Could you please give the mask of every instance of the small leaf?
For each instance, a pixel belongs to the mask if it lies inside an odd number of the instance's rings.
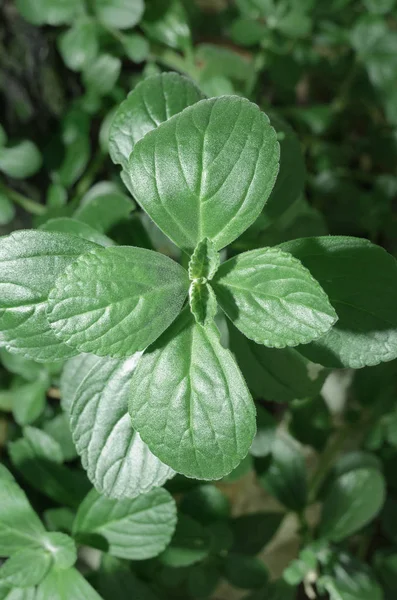
[[[198,243],[190,259],[188,270],[190,280],[201,279],[211,280],[220,266],[220,256],[214,247],[213,243],[207,238],[205,238]]]
[[[190,477],[202,479],[218,479],[232,471],[247,454],[255,432],[255,408],[243,378],[229,351],[222,347],[217,329],[214,325],[203,328],[195,324],[193,318],[186,309],[169,330],[150,347],[142,357],[132,378],[132,383],[129,409],[133,425],[154,454],[178,472]]]
[[[242,335],[233,325],[229,323],[230,343],[230,349],[235,355],[239,366],[247,383],[255,398],[262,398],[275,402],[291,402],[295,399],[311,397],[319,394],[327,373],[321,366],[315,365],[309,361],[293,348],[268,348],[262,345],[258,344]]]
[[[263,561],[258,558],[248,555],[233,553],[229,553],[226,558],[224,568],[225,576],[228,581],[238,588],[249,589],[259,588],[265,585],[269,577],[268,571]]]
[[[75,542],[71,537],[63,533],[56,532],[52,533],[47,533],[42,545],[51,553],[54,564],[57,569],[67,569],[73,566],[77,559],[77,551]]]
[[[68,569],[52,569],[43,581],[38,587],[36,595],[34,600],[65,600],[66,598],[72,600],[102,600],[101,598],[82,575],[73,567]]]
[[[40,226],[41,231],[60,232],[77,236],[84,239],[105,247],[115,245],[111,239],[86,223],[79,220],[67,217],[60,217],[58,218],[50,219]]]
[[[9,236],[0,238],[0,322],[1,338],[7,350],[23,354],[26,357],[42,362],[48,362],[68,357],[76,353],[60,342],[52,331],[45,314],[48,295],[59,275],[64,272],[65,267],[83,253],[98,247],[90,242],[65,234],[29,230],[15,232]]]
[[[164,233],[182,249],[190,253],[203,238],[208,237],[218,250],[230,243],[252,224],[261,211],[274,185],[278,170],[279,148],[275,133],[266,116],[257,106],[242,98],[232,96],[199,101],[170,119],[148,134],[137,143],[129,159],[128,170],[134,195],[137,201]]]
[[[173,321],[181,309],[188,290],[188,281],[187,272],[179,265],[167,257],[146,249],[130,247],[111,247],[98,249],[79,258],[58,279],[49,297],[48,319],[56,335],[68,344],[81,352],[94,352],[100,356],[127,357],[144,348],[154,341]]]
[[[123,168],[127,167],[129,157],[136,143],[150,131],[156,128],[167,119],[200,100],[204,97],[195,84],[185,77],[174,73],[164,73],[160,75],[149,77],[138,84],[123,103],[121,103],[116,113],[110,130],[109,147],[109,152],[114,163],[121,164]]]
[[[125,53],[129,59],[136,63],[141,63],[146,60],[149,55],[150,51],[150,45],[148,41],[142,35],[136,34],[131,34],[127,35],[122,35],[121,41]]]
[[[29,548],[37,548],[45,534],[45,530],[43,525],[36,514],[33,510],[24,492],[13,480],[8,477],[2,476],[0,488],[0,552],[1,556],[9,556],[16,553],[17,551]]]
[[[83,83],[89,91],[99,96],[104,96],[110,93],[115,85],[119,77],[121,69],[121,60],[118,58],[109,54],[104,53],[96,57],[83,71],[82,75]]]
[[[43,371],[45,374],[45,365],[26,358],[18,354],[11,353],[2,348],[0,351],[0,359],[2,364],[7,370],[16,375],[18,375],[27,381],[34,382],[43,376]]]
[[[159,600],[158,596],[153,592],[147,583],[140,580],[131,570],[128,563],[107,554],[103,554],[97,580],[97,588],[104,600],[130,600],[135,597],[140,600]]]
[[[134,203],[129,197],[122,193],[118,187],[110,182],[103,181],[98,183],[91,188],[83,198],[79,207],[74,214],[74,218],[81,221],[102,233],[107,232],[118,223],[127,218],[135,207]]]
[[[266,465],[265,471],[259,474],[259,478],[260,482],[269,493],[273,495],[285,506],[291,510],[299,513],[305,508],[307,501],[307,479],[306,468],[304,458],[297,444],[290,438],[277,438],[272,447],[272,458],[270,464]]]
[[[51,436],[59,445],[61,448],[63,461],[67,461],[75,459],[78,455],[71,434],[68,416],[66,413],[61,413],[50,420],[45,422],[43,426],[44,432]]]
[[[41,152],[33,142],[25,140],[14,146],[10,147],[0,147],[0,171],[13,178],[18,179],[24,179],[29,177],[36,173],[41,168],[42,162]]]
[[[15,390],[12,409],[13,415],[15,420],[19,425],[24,426],[34,422],[42,413],[44,411],[46,404],[46,393],[48,386],[48,379],[45,373],[40,377],[36,381],[19,386]]]
[[[250,449],[250,454],[255,457],[264,457],[270,454],[276,437],[277,421],[266,409],[259,405],[257,408],[257,431]]]
[[[16,6],[23,17],[29,22],[35,25],[39,25],[46,24],[55,26],[56,25],[71,23],[77,16],[83,12],[84,6],[82,0],[58,0],[54,2],[50,0],[16,0]]]
[[[167,45],[173,48],[184,50],[191,41],[191,35],[189,25],[187,21],[187,15],[183,4],[178,0],[171,0],[173,1],[164,3],[165,11],[162,7],[161,13],[157,19],[153,18],[154,15],[146,14],[141,26],[147,36],[156,42]]]
[[[157,488],[132,500],[113,500],[99,495],[94,489],[90,492],[78,509],[74,525],[74,534],[84,539],[84,535],[95,535],[103,537],[108,545],[108,552],[113,556],[134,560],[144,560],[158,555],[169,543],[175,529],[176,519],[176,509],[174,500],[168,492],[161,488]]]
[[[165,565],[172,567],[186,567],[202,560],[209,554],[210,544],[209,536],[205,528],[194,519],[179,513],[175,532],[170,544],[159,557],[159,560]]]
[[[397,313],[395,309],[397,302],[397,261],[382,248],[373,244],[367,240],[341,236],[296,239],[281,245],[282,249],[290,252],[299,259],[323,287],[338,315],[338,322],[324,337],[309,345],[303,346],[298,350],[311,360],[332,368],[358,368],[376,365],[381,362],[397,358]]]
[[[27,588],[39,584],[46,575],[50,568],[51,564],[51,555],[40,548],[27,548],[18,551],[1,566],[0,571],[0,585],[4,585],[17,588]]]
[[[369,523],[379,512],[383,505],[385,498],[385,482],[383,476],[378,470],[361,468],[347,472],[339,477],[331,484],[324,501],[319,533],[323,537],[338,542],[351,535]]]
[[[197,323],[202,326],[205,326],[212,323],[217,312],[217,301],[213,289],[209,283],[200,283],[196,281],[193,281],[190,286],[189,291],[189,302],[191,311],[194,316]]]
[[[128,401],[131,378],[139,358],[139,354],[123,361],[106,358],[98,359],[89,371],[77,391],[70,412],[71,426],[75,442],[88,476],[98,491],[113,498],[132,498],[164,484],[175,472],[155,457],[141,439],[138,433],[133,430],[128,412]]]
[[[331,600],[383,600],[384,595],[380,586],[374,577],[370,568],[346,554],[339,554],[334,560],[334,565],[331,572],[332,573],[319,577],[317,585],[323,592],[327,591]]]
[[[230,515],[230,502],[226,495],[214,485],[208,484],[204,484],[196,487],[185,494],[180,505],[180,509],[182,513],[189,516],[205,525],[221,520],[227,519]]]
[[[14,219],[15,215],[15,206],[8,197],[4,194],[0,192],[0,225],[6,225],[10,223]]]
[[[81,71],[95,59],[98,53],[99,49],[97,34],[97,25],[93,20],[85,17],[73,22],[73,26],[60,36],[58,40],[58,44],[59,50],[65,63],[68,68],[74,71]]]
[[[131,0],[95,0],[94,5],[95,14],[100,22],[109,27],[119,29],[128,29],[134,27],[140,20],[143,15],[145,7],[144,0],[134,0],[132,3]]]
[[[336,314],[323,290],[305,267],[290,255],[275,248],[266,248],[243,253],[223,263],[216,273],[213,285],[220,306],[238,329],[247,337],[260,344],[272,347],[282,348],[306,343],[321,336],[329,330],[336,320]]]

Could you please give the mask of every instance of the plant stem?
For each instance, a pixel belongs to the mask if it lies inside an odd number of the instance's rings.
[[[321,456],[315,472],[312,479],[309,491],[309,502],[314,502],[319,491],[330,470],[344,446],[345,442],[349,435],[350,431],[349,427],[345,426],[337,432],[326,448]]]
[[[98,151],[96,155],[83,176],[80,180],[76,188],[76,193],[72,201],[80,200],[84,195],[90,188],[93,183],[98,172],[104,164],[105,156],[102,151]]]
[[[34,215],[40,216],[45,214],[46,210],[45,206],[23,195],[9,187],[2,182],[0,182],[0,191],[6,195],[9,199],[23,208],[28,212]]]

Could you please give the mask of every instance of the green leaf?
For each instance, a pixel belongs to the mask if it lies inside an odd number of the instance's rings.
[[[102,600],[98,594],[76,569],[71,568],[69,569],[52,569],[45,579],[38,587],[35,600],[63,600],[67,599],[80,600]]]
[[[98,491],[113,498],[132,498],[164,484],[175,472],[154,456],[137,432],[133,430],[128,412],[128,402],[131,378],[139,358],[139,353],[123,361],[105,358],[96,361],[77,390],[70,412],[70,421],[74,439],[84,467],[90,480]]]
[[[68,194],[66,189],[61,185],[57,183],[53,183],[48,186],[46,197],[46,203],[49,209],[59,209],[63,208],[67,204]]]
[[[3,126],[0,123],[0,147],[2,147],[6,145],[7,143],[7,138],[8,140],[7,134]]]
[[[145,5],[143,0],[134,0],[132,3],[131,0],[94,0],[94,8],[97,18],[106,26],[118,29],[128,29],[133,27],[139,22],[143,15]]]
[[[255,398],[264,398],[270,401],[281,402],[291,402],[295,399],[310,397],[318,394],[324,382],[326,372],[323,368],[308,361],[296,350],[292,348],[270,348],[260,345],[245,337],[230,323],[229,327],[230,339],[230,349],[235,355],[239,366],[249,387]]]
[[[89,91],[100,96],[104,96],[110,93],[113,89],[119,77],[121,70],[121,61],[119,58],[105,53],[98,56],[83,69],[82,78],[84,84]]]
[[[265,215],[272,219],[276,219],[286,211],[300,196],[304,189],[306,175],[305,164],[300,142],[298,138],[290,126],[274,112],[269,115],[271,124],[275,128],[280,145],[280,168],[274,188],[265,207]]]
[[[89,242],[70,235],[29,230],[31,231],[18,231],[8,236],[0,238],[0,323],[1,339],[7,350],[23,354],[26,357],[42,362],[48,362],[69,357],[75,353],[72,349],[61,343],[54,334],[47,320],[45,313],[48,295],[59,275],[64,272],[66,266],[78,257],[81,253],[88,252],[98,246]]]
[[[133,425],[154,454],[178,472],[190,477],[202,479],[218,479],[232,471],[248,452],[255,432],[255,408],[243,378],[229,351],[222,347],[216,327],[212,325],[205,329],[195,324],[192,316],[185,310],[169,330],[150,347],[142,357],[133,376],[129,409]]]
[[[4,193],[0,193],[0,225],[6,225],[10,223],[14,219],[15,215],[15,206]]]
[[[18,387],[15,390],[12,409],[14,418],[17,423],[22,426],[27,425],[35,421],[43,412],[46,404],[46,392],[49,384],[47,375],[44,372],[44,376],[42,376],[35,381]]]
[[[323,287],[338,315],[338,321],[331,331],[313,344],[299,348],[299,351],[310,359],[332,368],[373,366],[383,361],[388,361],[397,357],[397,314],[395,308],[397,304],[397,261],[382,248],[373,244],[367,240],[342,236],[328,237],[306,238],[282,244],[281,248],[293,254],[304,264]]]
[[[242,554],[233,553],[229,553],[225,561],[224,570],[226,579],[235,586],[239,588],[248,589],[259,588],[266,584],[269,577],[268,571],[263,561],[258,558]]]
[[[243,253],[227,261],[220,266],[213,281],[213,286],[220,306],[238,329],[247,337],[260,344],[280,348],[306,343],[321,336],[329,330],[336,320],[336,315],[324,291],[306,268],[289,254],[274,248],[266,248]]]
[[[151,589],[148,584],[138,579],[129,568],[129,564],[124,561],[115,558],[107,554],[103,554],[100,568],[98,573],[97,588],[104,600],[130,600],[135,597],[140,600],[159,600],[157,595]]]
[[[91,18],[83,17],[74,22],[72,27],[60,36],[58,40],[58,47],[61,55],[67,67],[74,71],[81,71],[94,61],[99,51],[99,45],[97,35],[97,25]]]
[[[113,500],[99,495],[94,489],[89,493],[79,508],[76,517],[73,530],[75,535],[82,539],[88,535],[95,535],[104,538],[108,545],[108,551],[111,555],[132,560],[144,560],[155,556],[162,552],[170,541],[175,529],[176,519],[176,509],[174,500],[168,492],[160,487],[131,500]]]
[[[141,27],[149,38],[176,49],[180,49],[184,50],[191,42],[191,36],[186,13],[184,6],[180,0],[174,0],[164,4],[169,7],[161,13],[160,18],[154,19],[149,19],[145,14],[145,20],[141,23]]]
[[[259,553],[272,539],[276,533],[284,517],[284,513],[271,513],[260,512],[246,515],[233,519],[232,523],[232,527],[234,542],[232,550],[241,554],[254,555]]]
[[[109,238],[96,229],[84,222],[73,218],[65,217],[60,217],[58,218],[50,219],[40,227],[41,231],[60,232],[77,236],[84,239],[105,247],[114,245],[114,241]]]
[[[81,354],[70,359],[66,362],[62,373],[60,382],[61,404],[64,411],[69,414],[77,390],[79,386],[91,369],[101,358],[91,354]]]
[[[203,96],[195,84],[185,77],[174,73],[164,73],[160,75],[149,77],[138,84],[118,108],[111,127],[109,141],[109,152],[114,164],[121,164],[123,168],[127,167],[129,158],[136,143],[149,132],[174,115],[178,114],[187,107],[201,100]]]
[[[32,427],[25,427],[23,437],[9,444],[9,452],[12,463],[29,483],[34,488],[61,504],[75,508],[84,496],[88,486],[88,482],[83,472],[70,469],[61,464],[63,457],[62,450],[59,444],[45,432]]]
[[[0,571],[0,585],[4,585],[19,588],[28,588],[36,585],[40,583],[46,575],[50,568],[51,564],[51,554],[39,548],[32,549],[26,548],[18,551],[1,566]]]
[[[57,176],[61,185],[66,188],[72,187],[84,173],[90,159],[91,151],[90,139],[87,135],[81,134],[66,145],[64,160],[58,170]]]
[[[84,9],[84,3],[80,0],[58,0],[55,2],[52,0],[16,0],[16,4],[17,8],[23,17],[29,22],[35,25],[49,24],[50,25],[59,25],[69,23],[73,21],[75,17],[82,13]]]
[[[74,348],[82,352],[94,352],[100,356],[127,357],[149,345],[172,323],[181,309],[185,299],[188,287],[187,272],[179,265],[167,257],[146,249],[130,247],[100,248],[79,258],[58,279],[49,297],[48,319],[56,335]]]
[[[328,406],[322,396],[320,395],[293,402],[291,408],[289,428],[290,433],[301,443],[305,445],[310,445],[319,451],[322,451],[327,443],[328,437],[332,430],[332,417]]]
[[[338,542],[358,531],[375,518],[381,509],[385,499],[385,482],[383,476],[378,470],[361,468],[347,472],[335,480],[330,487],[324,501],[319,533],[323,537]]]
[[[209,554],[210,546],[210,541],[209,536],[205,528],[199,523],[193,519],[182,514],[178,514],[176,528],[170,544],[159,557],[159,560],[165,565],[172,567],[186,567],[202,560]]]
[[[307,477],[304,457],[296,443],[290,438],[277,438],[272,447],[272,458],[270,463],[263,473],[259,473],[259,478],[260,482],[269,493],[276,497],[279,502],[289,509],[299,513],[305,508],[307,501]]]
[[[137,201],[164,233],[182,249],[191,252],[205,236],[212,241],[216,249],[221,249],[240,235],[259,215],[274,185],[278,170],[279,148],[275,133],[266,116],[257,106],[242,98],[232,96],[201,101],[179,113],[148,134],[137,143],[129,159],[128,170],[134,195]]]
[[[220,262],[220,256],[213,244],[208,238],[203,238],[197,245],[192,255],[189,263],[188,270],[190,280],[204,279],[208,281],[212,279],[219,268]]]
[[[4,172],[7,175],[16,179],[24,179],[33,175],[40,170],[42,163],[41,153],[35,144],[31,141],[25,140],[12,147],[0,147],[0,171]]]
[[[0,488],[0,552],[1,556],[10,556],[21,550],[29,548],[37,548],[45,534],[45,530],[43,525],[36,514],[33,510],[24,492],[12,479],[2,476]]]
[[[135,205],[131,199],[120,191],[118,187],[110,182],[103,181],[96,184],[83,198],[79,207],[74,214],[74,218],[86,224],[102,233],[109,231],[116,224],[129,216]]]
[[[193,281],[190,286],[189,291],[189,299],[190,309],[195,318],[196,322],[201,326],[205,326],[212,323],[217,312],[217,302],[215,294],[210,284],[208,283],[200,283],[197,281]]]
[[[73,530],[72,529],[74,518],[74,513],[71,509],[65,508],[51,508],[43,511],[43,519],[45,523],[47,528],[51,531],[63,531],[69,533]]]
[[[20,376],[25,380],[33,382],[42,376],[45,370],[45,366],[32,360],[27,359],[20,355],[11,353],[2,348],[0,351],[0,359],[3,366],[12,373]]]
[[[230,515],[230,502],[226,495],[214,485],[208,484],[204,484],[196,487],[185,494],[180,505],[180,509],[182,513],[191,517],[204,525],[217,521],[227,519]]]
[[[61,448],[63,461],[67,461],[75,459],[78,455],[71,434],[68,416],[66,413],[60,413],[52,419],[44,423],[43,428],[44,432],[51,436],[58,443]]]
[[[390,12],[394,7],[396,3],[396,0],[363,0],[364,4],[369,11],[376,14],[385,14]]]
[[[43,544],[51,554],[54,564],[57,569],[68,569],[74,565],[77,559],[77,551],[75,542],[71,537],[63,533],[55,532],[46,534]]]
[[[150,44],[142,35],[138,34],[132,34],[128,35],[123,35],[121,39],[122,44],[126,55],[129,59],[136,63],[141,63],[146,60],[149,55],[150,51]]]

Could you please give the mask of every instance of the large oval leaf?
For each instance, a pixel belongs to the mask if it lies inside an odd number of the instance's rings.
[[[138,433],[133,430],[128,411],[128,401],[131,378],[140,355],[136,355],[123,361],[106,358],[98,358],[79,387],[71,408],[70,421],[73,438],[89,478],[98,491],[114,498],[132,498],[164,484],[175,472],[153,455]]]
[[[230,352],[222,347],[215,326],[202,327],[196,324],[192,315],[184,311],[170,329],[142,356],[132,379],[131,398],[129,408],[133,424],[151,450],[164,462],[184,475],[201,479],[218,479],[231,472],[246,455],[255,433],[255,408],[244,380]]]
[[[130,247],[109,247],[98,249],[81,257],[58,279],[49,299],[48,319],[57,336],[71,346],[82,352],[91,352],[100,356],[127,357],[143,349],[155,340],[171,323],[176,317],[181,309],[187,293],[189,284],[187,272],[179,265],[168,257],[146,249]]]
[[[19,353],[40,362],[48,362],[69,357],[76,353],[73,349],[60,342],[52,330],[46,318],[46,311],[48,295],[59,275],[65,271],[66,267],[80,255],[98,247],[97,245],[72,235],[29,230],[16,232],[0,239],[0,324],[1,340],[8,350]]]
[[[100,495],[94,489],[86,496],[77,513],[73,528],[74,534],[83,540],[85,536],[102,536],[108,544],[108,551],[111,555],[132,560],[143,560],[158,555],[170,542],[176,526],[176,505],[171,495],[165,489],[157,488],[132,500],[113,500]]]
[[[220,304],[222,308],[238,329],[247,337],[260,344],[280,348],[306,343],[321,336],[329,330],[336,320],[336,314],[323,290],[307,269],[297,260],[289,254],[274,248],[266,248],[243,253],[222,264],[218,270],[213,281],[213,286]]]
[[[176,73],[164,73],[146,79],[139,83],[118,108],[112,123],[109,136],[109,153],[114,163],[120,164],[123,168],[127,167],[128,161],[135,144],[149,132],[156,128],[162,123],[204,97],[195,84],[188,79]]]
[[[135,198],[158,226],[182,249],[192,251],[203,238],[208,237],[217,249],[221,249],[240,235],[259,215],[274,185],[278,170],[279,148],[275,133],[267,117],[257,106],[242,98],[233,96],[225,96],[198,102],[165,122],[137,143],[129,159],[128,169]]]
[[[69,413],[78,387],[94,365],[101,359],[93,354],[80,354],[66,361],[62,373],[60,381],[61,403],[63,409],[68,415]]]
[[[306,266],[323,287],[338,315],[338,322],[327,334],[317,341],[298,349],[309,359],[332,368],[373,366],[383,361],[394,360],[397,356],[397,261],[382,248],[373,244],[367,240],[344,236],[327,237],[305,238],[284,243],[280,247],[296,256]]]

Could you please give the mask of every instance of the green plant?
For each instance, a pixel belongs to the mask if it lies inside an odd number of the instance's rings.
[[[259,600],[394,600],[397,583],[396,482],[397,289],[395,197],[396,192],[395,95],[395,1],[346,0],[318,1],[273,0],[128,2],[124,0],[2,0],[0,12],[0,93],[5,102],[0,114],[0,424],[0,598],[27,600],[78,598],[165,600],[201,598]]]

